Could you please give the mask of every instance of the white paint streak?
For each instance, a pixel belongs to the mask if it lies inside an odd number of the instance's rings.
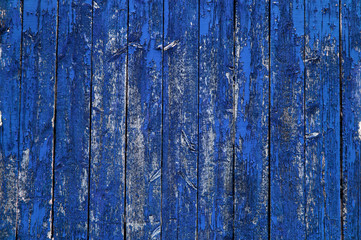
[[[361,141],[361,120],[358,125],[358,130],[359,138]]]
[[[174,47],[180,43],[178,42],[180,41],[176,40],[172,42],[171,43],[164,47],[164,51],[170,50],[169,49]]]
[[[3,124],[2,119],[2,112],[0,110],[0,128]],[[1,58],[1,54],[0,52],[0,56]]]

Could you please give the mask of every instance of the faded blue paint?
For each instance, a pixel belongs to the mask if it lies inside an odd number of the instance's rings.
[[[91,29],[92,5],[91,0],[81,1],[74,0],[68,1],[60,0],[59,5],[58,42],[57,83],[56,115],[55,122],[56,133],[55,146],[55,158],[54,163],[55,173],[54,202],[54,237],[57,238],[63,236],[73,239],[87,239],[88,201],[88,182],[89,160],[90,91],[91,71],[91,39],[92,41]]]
[[[361,194],[361,130],[361,46],[360,38],[361,22],[361,2],[356,0],[342,0],[342,6],[342,76],[342,142],[343,146],[342,151],[342,175],[343,203],[342,207],[343,217],[343,232],[345,240],[361,238],[361,216],[360,212],[361,208],[360,202]]]
[[[45,1],[41,2],[37,0],[29,0],[24,1],[23,12],[23,30],[21,92],[20,135],[20,152],[18,192],[19,217],[18,222],[18,239],[32,239],[45,238],[51,234],[52,185],[52,177],[53,130],[54,102],[56,50],[56,35],[57,1],[53,0]],[[45,214],[38,214],[36,207],[37,205],[44,208]]]
[[[21,29],[21,20],[20,3],[16,0],[10,1],[0,1],[0,214],[0,239],[15,239],[17,215],[17,198],[18,192],[17,188],[18,170],[18,163],[19,159],[18,152],[19,143],[18,141],[19,131],[20,81],[20,61]]]
[[[212,1],[200,0],[199,67],[199,148],[198,185],[198,239],[232,239],[233,233],[233,153],[234,121],[233,100],[234,94],[233,61],[234,47],[233,40],[234,36],[233,1],[224,1],[218,0]]]
[[[162,1],[158,0],[154,1],[131,1],[129,12],[129,28],[128,81],[129,85],[128,89],[127,138],[127,173],[126,184],[127,188],[126,197],[127,206],[126,211],[126,233],[127,239],[160,239],[161,213],[161,156],[162,128],[162,50],[158,47],[162,45],[163,37],[163,6]]]

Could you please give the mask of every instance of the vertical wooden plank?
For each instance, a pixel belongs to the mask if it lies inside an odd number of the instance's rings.
[[[198,184],[199,188],[198,225],[198,239],[232,239],[233,233],[233,141],[234,137],[233,96],[233,54],[234,40],[233,0],[215,0],[211,1],[205,0],[200,0],[200,14],[199,79],[199,173]]]
[[[269,159],[268,151],[269,143],[269,38],[270,31],[269,26],[269,0],[258,1],[254,0],[238,1],[236,11],[236,90],[235,94],[236,106],[235,105],[236,117],[235,160],[235,226],[234,224],[235,239],[267,239],[268,235]]]
[[[127,139],[126,200],[126,225],[127,239],[160,239],[161,203],[161,145],[162,137],[161,133],[162,113],[162,52],[160,47],[163,40],[163,1],[159,0],[152,1],[146,0],[137,0],[135,1],[130,1],[129,10],[129,43],[128,80],[129,84],[128,93],[128,110],[127,129],[128,135]]]
[[[20,156],[19,189],[19,207],[20,215],[18,235],[18,239],[43,239],[51,236],[52,174],[53,128],[54,102],[56,50],[56,38],[57,4],[56,0],[43,1],[33,0],[24,0],[23,27],[23,64],[21,86],[21,113]]]
[[[54,238],[60,238],[87,239],[88,196],[89,142],[89,117],[91,69],[91,21],[92,5],[91,0],[79,1],[81,0],[59,0],[58,68],[56,110],[56,119],[55,126],[56,130],[55,143],[55,179],[54,202]]]
[[[107,1],[93,0],[93,7],[93,80],[92,84],[91,149],[90,214],[90,238],[97,239],[124,239],[124,170],[125,158],[126,86],[127,38],[127,27],[128,5],[126,0],[111,0]]]
[[[20,87],[19,83],[20,77],[20,58],[21,30],[22,32],[20,1],[16,0],[0,1],[0,213],[0,239],[15,239],[16,231],[17,209],[17,195],[18,159],[19,115],[19,105]]]
[[[361,231],[360,227],[361,221],[361,217],[360,213],[361,207],[361,196],[360,192],[361,180],[361,44],[360,40],[361,34],[361,2],[356,0],[342,0],[342,20],[342,90],[342,147],[342,174],[343,204],[342,208],[343,216],[343,229],[344,239],[361,239]]]
[[[305,182],[304,163],[304,120],[303,116],[304,100],[304,67],[302,59],[303,54],[302,49],[303,45],[304,25],[304,2],[299,0],[285,1],[287,0],[280,0],[271,2],[271,32],[270,36],[271,58],[271,113],[270,111],[271,129],[270,139],[271,145],[271,160],[270,164],[271,172],[271,239],[303,239],[306,237],[305,232],[305,205],[304,186]]]
[[[339,103],[340,84],[339,53],[339,8],[338,1],[332,0],[327,1],[315,0],[307,0],[305,8],[305,102],[305,131],[306,136],[305,163],[305,171],[306,183],[305,187],[306,201],[306,236],[310,239],[340,239],[341,233],[340,200],[340,107]]]
[[[198,12],[198,0],[192,0],[188,1],[182,0],[177,1],[165,0],[164,5],[164,76],[163,81],[164,85],[163,100],[164,107],[163,130],[163,154],[162,189],[163,193],[162,200],[162,239],[195,239],[196,235],[197,215],[197,172],[198,138],[198,35],[199,28],[198,23],[199,19]]]

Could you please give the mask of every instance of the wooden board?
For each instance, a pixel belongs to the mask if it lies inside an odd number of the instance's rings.
[[[267,239],[269,231],[268,227],[269,189],[269,85],[269,36],[270,32],[269,27],[269,0],[258,1],[248,0],[237,3],[236,13],[235,70],[236,74],[235,105],[236,119],[235,126],[236,130],[235,139],[235,168],[234,172],[235,180],[234,205],[235,209],[234,216],[234,234],[235,239]]]
[[[162,179],[162,239],[195,239],[197,226],[197,183],[198,139],[198,39],[199,17],[198,1],[194,0],[188,1],[182,0],[176,1],[164,0],[164,42],[163,46],[164,56],[163,99],[164,116],[163,121],[163,156]]]
[[[270,235],[271,239],[303,239],[306,237],[305,214],[305,186],[304,141],[304,132],[305,126],[303,114],[304,108],[304,67],[302,57],[302,53],[304,29],[304,2],[296,0],[289,1],[283,0],[271,2],[270,56],[271,60],[270,66],[271,80],[270,126],[271,130],[270,135],[271,153],[270,160],[271,175],[270,196],[271,200],[270,217]]]
[[[54,225],[53,229],[55,238],[63,238],[86,239],[88,228],[88,194],[89,160],[90,91],[91,71],[91,45],[92,37],[91,33],[92,13],[92,1],[90,0],[80,2],[75,0],[71,1],[59,1],[59,8],[57,70],[57,82],[56,105],[55,127],[56,132],[55,137],[55,159],[54,168],[55,177],[54,204]]]
[[[233,233],[233,151],[234,127],[233,94],[234,80],[233,76],[234,52],[234,28],[233,1],[207,0],[200,0],[199,65],[199,159],[198,182],[198,239],[232,239]]]
[[[361,77],[360,73],[361,63],[360,64],[361,54],[360,50],[361,44],[360,40],[361,20],[361,2],[354,0],[343,0],[341,5],[342,9],[342,34],[341,38],[342,46],[342,93],[341,97],[342,103],[342,190],[343,202],[342,206],[343,228],[343,235],[345,240],[352,239],[357,239],[361,238],[361,230],[360,226],[361,220],[360,209],[361,187],[361,120]]]
[[[25,0],[23,4],[22,74],[21,81],[20,145],[19,182],[18,196],[19,208],[18,239],[36,239],[50,237],[52,225],[52,207],[53,169],[54,113],[54,103],[56,63],[57,0],[42,1],[32,0]]]
[[[306,237],[310,239],[339,239],[341,233],[340,196],[340,96],[339,41],[339,8],[338,1],[327,1],[312,0],[305,3],[305,48],[304,52],[305,74],[305,143],[305,196],[306,207],[305,211]]]
[[[93,22],[92,79],[91,102],[91,144],[90,199],[90,220],[89,233],[91,239],[124,239],[124,205],[125,183],[126,106],[127,66],[127,27],[128,5],[126,0],[117,1],[113,0],[107,1],[93,0]]]
[[[16,0],[10,1],[1,1],[0,4],[0,213],[0,239],[15,239],[16,234],[17,216],[17,201],[18,191],[17,187],[18,171],[18,163],[19,159],[18,152],[19,123],[20,99],[20,74],[21,58],[20,54],[22,25],[21,22],[21,13],[20,2]]]
[[[161,181],[162,103],[162,51],[161,47],[163,40],[163,2],[159,0],[154,1],[130,1],[129,10],[129,32],[128,43],[129,41],[128,80],[129,84],[128,93],[127,133],[126,178],[126,235],[127,239],[160,239],[161,209]]]

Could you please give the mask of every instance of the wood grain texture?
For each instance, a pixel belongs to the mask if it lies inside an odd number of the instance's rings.
[[[17,210],[17,201],[18,191],[17,187],[18,171],[18,142],[19,130],[20,72],[20,61],[21,31],[22,31],[20,2],[16,0],[0,1],[0,213],[0,239],[15,239],[16,232]]]
[[[51,236],[52,172],[53,130],[55,76],[56,50],[56,41],[57,1],[53,0],[46,1],[29,0],[24,1],[23,14],[23,39],[21,91],[21,112],[20,157],[19,182],[19,214],[18,239],[44,239]]]
[[[271,217],[271,239],[303,239],[306,237],[305,232],[305,192],[304,135],[304,119],[303,115],[304,101],[304,67],[302,59],[302,55],[304,28],[304,2],[296,0],[289,1],[279,0],[271,3],[271,32],[270,36],[271,68],[271,111],[270,115],[271,127],[270,139],[271,145],[271,159],[270,163],[271,173],[271,207],[270,211]]]
[[[342,172],[343,204],[342,208],[343,216],[343,231],[345,240],[352,239],[361,239],[361,217],[360,213],[361,207],[360,203],[361,193],[361,125],[361,43],[360,39],[361,23],[361,2],[354,0],[343,0],[341,5],[342,9],[342,99],[342,135],[343,153]]]
[[[86,239],[88,226],[87,222],[88,214],[88,194],[89,148],[90,99],[91,63],[91,28],[92,6],[91,0],[84,1],[72,0],[74,1],[59,0],[58,55],[56,114],[55,159],[55,177],[54,204],[54,237],[58,239]]]
[[[126,209],[127,239],[160,239],[161,209],[161,151],[162,133],[161,129],[162,117],[162,51],[161,47],[163,39],[163,2],[159,0],[154,1],[142,0],[130,1],[129,10],[129,46],[128,79],[129,84],[128,93],[129,98],[128,102],[127,127],[128,131],[127,142],[127,158],[126,201],[127,205]]]
[[[268,149],[269,145],[268,141],[269,132],[268,128],[269,116],[269,36],[270,32],[269,27],[269,1],[264,0],[260,1],[251,0],[237,2],[236,15],[236,44],[235,48],[236,52],[236,82],[235,97],[236,103],[235,107],[236,115],[235,156],[235,191],[234,195],[235,203],[234,227],[235,239],[266,239],[268,235],[268,206],[269,162]]]
[[[105,1],[93,0],[93,78],[92,82],[91,153],[90,194],[90,238],[95,239],[124,239],[124,223],[125,165],[126,103],[127,28],[128,4],[126,0],[119,1],[115,0]]]
[[[233,233],[233,143],[234,136],[233,97],[233,59],[234,36],[233,1],[226,1],[216,0],[212,1],[204,0],[200,0],[200,5],[199,74],[199,163],[198,186],[198,239],[232,239]]]
[[[199,17],[198,12],[198,0],[187,1],[183,0],[176,1],[164,0],[164,53],[163,102],[164,106],[163,133],[163,145],[162,194],[162,239],[195,239],[196,235],[197,215],[197,175],[198,141],[198,26]]]
[[[306,225],[306,237],[310,239],[340,239],[341,234],[340,197],[340,109],[339,96],[340,92],[339,45],[339,8],[338,1],[327,1],[312,0],[306,1],[305,12],[305,90],[305,138],[306,142],[305,157],[305,173],[306,181],[305,185],[306,209],[305,219]]]

